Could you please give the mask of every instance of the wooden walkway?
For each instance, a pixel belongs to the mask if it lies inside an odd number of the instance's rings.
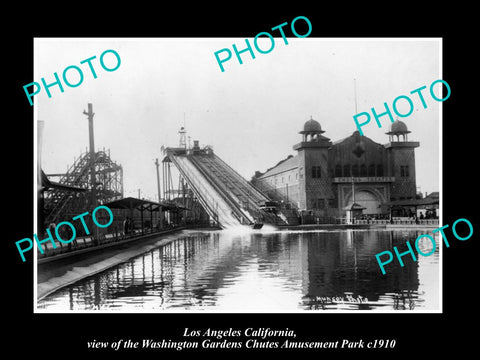
[[[38,265],[53,261],[104,249],[122,245],[135,241],[162,235],[185,229],[185,227],[177,227],[166,230],[158,231],[143,231],[143,235],[141,231],[135,231],[130,234],[126,235],[122,233],[106,234],[101,234],[96,238],[90,236],[77,238],[69,244],[62,244],[56,241],[55,243],[58,247],[54,248],[52,243],[50,242],[42,244],[43,254],[37,248],[37,263]]]

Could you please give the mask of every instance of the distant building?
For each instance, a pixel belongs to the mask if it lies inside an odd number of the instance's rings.
[[[320,124],[316,120],[310,119],[305,124],[301,132],[302,141],[292,147],[297,154],[289,157],[263,173],[257,172],[251,180],[257,187],[275,200],[290,204],[297,209],[306,211],[315,216],[327,216],[342,217],[346,215],[346,209],[351,208],[354,202],[362,206],[364,214],[386,214],[389,210],[385,204],[398,200],[416,199],[416,189],[415,148],[419,146],[419,142],[407,140],[409,132],[404,122],[398,120],[391,124],[390,130],[386,133],[389,137],[389,142],[383,145],[375,142],[366,136],[361,136],[358,131],[343,139],[333,142],[325,136]]]

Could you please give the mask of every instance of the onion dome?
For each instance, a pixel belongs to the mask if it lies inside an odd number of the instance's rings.
[[[403,122],[397,119],[391,124],[390,129],[386,134],[391,135],[404,135],[410,133],[410,131],[408,131],[407,125]]]
[[[319,122],[311,118],[311,119],[305,122],[304,126],[303,131],[299,132],[302,134],[311,133],[323,133],[326,131],[323,131]]]

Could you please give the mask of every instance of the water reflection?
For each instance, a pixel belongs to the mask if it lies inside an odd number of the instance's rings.
[[[417,263],[407,256],[403,256],[404,268],[394,261],[386,267],[387,275],[382,275],[374,255],[397,246],[400,252],[406,251],[405,240],[414,241],[417,236],[428,231],[349,230],[325,232],[282,232],[247,234],[237,236],[222,232],[194,233],[136,257],[126,262],[53,293],[38,303],[38,308],[56,311],[101,309],[106,310],[136,311],[181,310],[207,310],[231,312],[286,312],[308,310],[438,310],[439,269],[438,250],[430,257],[419,257]]]

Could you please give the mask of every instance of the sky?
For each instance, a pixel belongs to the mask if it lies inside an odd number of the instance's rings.
[[[381,112],[386,101],[391,109],[393,100],[423,86],[428,88],[423,92],[427,106],[425,110],[416,95],[409,95],[414,104],[414,113],[402,119],[410,129],[409,140],[421,142],[416,151],[417,186],[424,193],[440,190],[441,124],[441,103],[432,99],[428,90],[432,82],[441,78],[441,40],[434,38],[418,38],[400,39],[288,38],[288,46],[280,36],[269,54],[261,54],[254,49],[255,60],[247,52],[242,54],[243,65],[233,55],[221,72],[214,55],[216,51],[236,45],[239,50],[245,48],[245,38],[35,38],[34,45],[34,81],[39,82],[44,78],[47,84],[54,81],[54,71],[61,77],[64,69],[71,65],[81,67],[85,78],[77,88],[64,85],[64,93],[52,85],[50,99],[43,88],[34,98],[36,119],[44,122],[42,146],[42,168],[47,174],[64,173],[77,157],[88,148],[88,120],[83,113],[89,103],[93,103],[95,142],[96,149],[110,149],[110,157],[123,167],[125,196],[137,196],[139,188],[143,197],[157,201],[156,158],[162,159],[161,146],[177,146],[179,141],[178,130],[185,124],[190,143],[199,139],[200,146],[211,145],[217,154],[248,180],[257,170],[263,172],[291,154],[295,154],[292,146],[300,141],[303,125],[311,117],[321,124],[325,136],[335,141],[351,135],[356,130],[354,78],[356,84],[357,110],[369,112],[372,107]],[[382,145],[388,142],[389,117],[382,117],[382,128],[378,128],[374,120],[362,128],[365,135]],[[109,49],[115,50],[122,60],[117,70],[109,72],[104,70],[99,63],[100,54]],[[88,65],[79,62],[97,56],[91,62],[98,76],[94,79]],[[115,67],[116,61],[112,54],[106,54],[104,59],[107,67]],[[75,71],[70,70],[67,76],[72,83],[78,81]],[[258,44],[263,50],[270,46],[266,37]]]

